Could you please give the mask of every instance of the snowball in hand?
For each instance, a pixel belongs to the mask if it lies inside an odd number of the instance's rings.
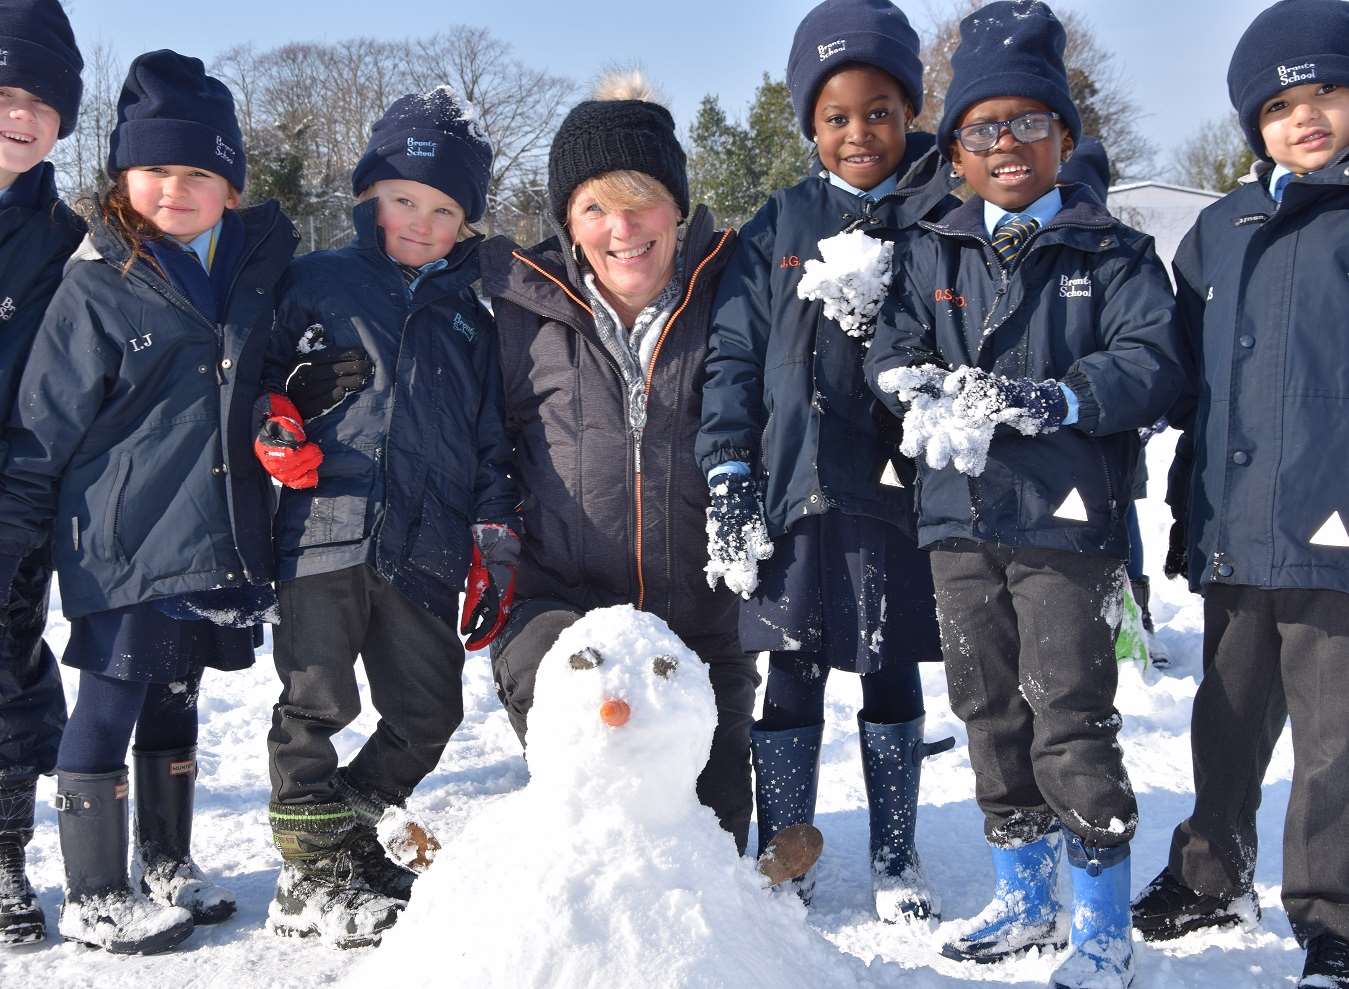
[[[860,231],[848,231],[818,242],[821,258],[806,261],[797,288],[798,297],[807,301],[822,301],[826,317],[834,320],[850,336],[869,339],[874,329],[874,322],[892,279],[893,243],[870,237]]]
[[[963,367],[940,378],[940,392],[934,387],[940,374],[929,367],[900,367],[881,372],[876,382],[883,391],[894,393],[909,406],[904,416],[901,452],[912,459],[922,458],[931,469],[938,470],[950,464],[961,473],[973,477],[981,475],[986,467],[988,453],[997,425],[1017,422],[1021,410],[996,407],[991,402],[980,405],[965,394],[967,381],[976,375],[977,369]]]
[[[350,985],[451,985],[490,989],[570,989],[577,986],[703,987],[805,985],[857,989],[866,977],[865,965],[838,950],[809,927],[798,898],[767,891],[751,860],[739,858],[732,838],[695,796],[696,780],[708,757],[717,714],[707,668],[657,617],[622,606],[591,611],[559,636],[540,666],[528,734],[529,786],[489,803],[456,835],[448,836],[429,871],[418,881],[407,910],[376,952],[351,974]]]

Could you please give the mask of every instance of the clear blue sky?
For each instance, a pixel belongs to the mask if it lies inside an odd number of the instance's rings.
[[[686,126],[703,93],[717,92],[726,110],[737,113],[746,104],[763,71],[783,72],[794,26],[815,0],[666,0],[662,3],[627,0],[511,0],[477,3],[456,0],[237,0],[221,3],[174,0],[72,0],[74,28],[82,45],[107,40],[126,61],[139,52],[167,46],[206,59],[232,45],[249,41],[261,47],[301,40],[329,41],[359,35],[395,38],[434,33],[461,23],[485,26],[511,44],[522,59],[586,81],[610,62],[640,61],[669,97],[681,127]],[[1225,75],[1232,48],[1247,24],[1271,0],[1055,0],[1055,10],[1084,13],[1136,89],[1144,133],[1161,148],[1158,165],[1203,122],[1228,112]],[[900,0],[920,31],[934,21],[930,11],[947,9],[944,0]]]

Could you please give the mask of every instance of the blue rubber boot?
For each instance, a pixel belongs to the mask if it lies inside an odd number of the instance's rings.
[[[1059,950],[1067,943],[1067,927],[1056,896],[1057,870],[1061,841],[1057,831],[1016,848],[991,847],[996,879],[993,900],[971,923],[966,934],[942,947],[941,954],[948,958],[982,964],[994,963],[1031,950]]]
[[[1067,836],[1067,852],[1073,883],[1071,950],[1052,976],[1051,984],[1056,989],[1127,989],[1133,984],[1135,975],[1130,908],[1130,853],[1128,844],[1106,849],[1087,848],[1076,835]]]
[[[923,741],[924,718],[896,724],[878,724],[865,721],[859,712],[858,721],[864,780],[868,800],[870,823],[870,855],[874,903],[878,918],[889,923],[912,920],[940,919],[940,900],[928,884],[915,845],[915,833],[922,759],[954,747],[954,737],[929,744]]]
[[[761,859],[769,843],[778,833],[795,824],[813,824],[817,790],[819,761],[824,725],[818,724],[801,728],[772,731],[754,728],[751,733],[751,748],[755,780],[755,797],[758,826],[758,854]],[[801,899],[809,905],[815,881],[810,871],[794,880],[793,885]]]

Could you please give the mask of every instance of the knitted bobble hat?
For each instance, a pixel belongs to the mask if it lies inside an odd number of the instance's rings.
[[[223,176],[236,191],[243,191],[246,175],[246,158],[232,95],[224,83],[206,74],[202,61],[167,49],[141,54],[132,63],[118,102],[117,123],[111,136],[107,170],[110,176],[136,166],[169,165],[194,166]]]
[[[959,122],[970,107],[988,99],[1018,97],[1036,100],[1057,113],[1076,144],[1081,132],[1081,120],[1071,96],[1064,57],[1067,33],[1048,5],[1038,0],[997,0],[967,16],[960,24],[960,42],[951,59],[952,76],[938,132],[938,146],[948,156]]]
[[[399,179],[418,182],[441,191],[459,203],[469,224],[479,221],[485,213],[494,151],[472,105],[461,99],[449,86],[442,86],[428,93],[406,95],[396,100],[373,126],[370,141],[352,176],[353,192],[358,196],[378,180]]]
[[[820,90],[832,74],[850,65],[868,65],[884,71],[899,83],[917,115],[921,112],[923,96],[923,66],[919,57],[920,43],[905,14],[889,0],[825,0],[806,14],[795,32],[787,68],[787,81],[795,113],[806,140],[814,139],[814,105]]]
[[[58,0],[0,0],[0,86],[12,86],[29,91],[56,109],[60,116],[59,137],[66,137],[72,132],[77,122],[82,93],[81,73],[84,64],[68,19]]]
[[[1227,77],[1229,95],[1249,145],[1258,156],[1270,160],[1258,123],[1262,105],[1287,88],[1310,84],[1349,85],[1349,4],[1341,0],[1280,0],[1258,15],[1239,41],[1233,54]]]
[[[597,98],[580,103],[570,111],[556,133],[550,151],[548,185],[551,210],[560,225],[565,225],[569,202],[574,191],[585,182],[607,172],[628,170],[641,172],[659,180],[671,194],[682,215],[686,217],[690,210],[686,155],[677,138],[673,118],[666,108],[648,98],[622,98],[623,86],[609,98]],[[638,82],[635,95],[649,96]]]

